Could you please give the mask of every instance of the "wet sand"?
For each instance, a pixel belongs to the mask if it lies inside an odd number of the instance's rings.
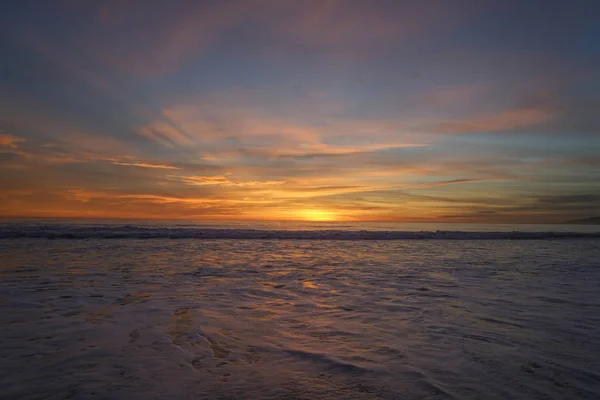
[[[420,241],[138,240],[67,240],[23,239],[0,241],[0,293],[1,321],[0,397],[8,399],[161,399],[375,399],[591,399],[600,397],[600,293],[600,242],[593,239],[551,240]]]

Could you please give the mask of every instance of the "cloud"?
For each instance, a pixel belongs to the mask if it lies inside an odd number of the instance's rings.
[[[16,137],[16,136],[8,134],[3,134],[1,130],[0,133],[0,148],[12,149],[16,149],[19,148],[18,143],[26,141],[24,139]]]
[[[571,194],[569,195],[545,196],[536,198],[536,202],[540,205],[554,205],[558,206],[563,205],[569,205],[580,204],[587,205],[590,207],[599,208],[600,202],[600,194]]]
[[[234,186],[266,186],[281,185],[286,183],[286,181],[280,180],[266,180],[260,181],[256,180],[250,181],[235,181],[225,176],[175,176],[171,175],[170,177],[178,180],[188,185],[196,185],[201,186],[205,185]]]
[[[424,188],[428,188],[442,186],[453,185],[467,183],[487,182],[491,181],[498,180],[498,178],[477,178],[475,179],[456,179],[443,181],[429,182],[422,183],[416,184],[412,187],[413,189]]]
[[[6,111],[0,122],[12,135],[0,133],[0,192],[9,211],[51,215],[106,215],[259,218],[292,217],[297,210],[311,208],[334,212],[344,218],[407,219],[446,216],[497,221],[512,213],[514,220],[525,215],[548,218],[552,212],[587,212],[597,200],[595,192],[599,175],[597,156],[597,77],[595,57],[570,46],[568,58],[549,40],[541,46],[524,46],[517,32],[538,32],[518,27],[490,41],[486,18],[451,35],[452,29],[494,2],[481,1],[327,0],[286,1],[260,0],[149,2],[142,0],[109,0],[98,2],[63,0],[32,8],[15,4],[6,14],[15,21],[5,26],[16,45],[8,49],[9,77],[1,82],[0,108]],[[67,31],[55,27],[64,20],[73,21]],[[495,23],[510,25],[510,18]],[[482,17],[497,16],[492,10]]]
[[[493,114],[477,116],[464,120],[439,123],[433,130],[440,133],[460,133],[483,132],[505,131],[509,130],[537,125],[546,122],[550,121],[558,117],[558,112],[533,108],[524,108],[522,109],[516,109],[506,110]]]
[[[437,107],[451,107],[466,103],[471,104],[477,101],[480,101],[483,96],[492,92],[493,86],[492,84],[481,84],[457,85],[448,85],[436,88],[431,91],[423,93],[419,93],[416,97],[418,101],[422,101],[424,104]]]
[[[203,159],[219,162],[224,162],[251,157],[273,158],[316,158],[403,148],[432,146],[444,140],[442,135],[453,134],[501,132],[533,127],[554,121],[562,115],[559,109],[548,104],[521,108],[496,106],[497,111],[480,110],[474,107],[453,118],[442,112],[427,115],[418,110],[387,116],[378,116],[378,110],[362,110],[357,115],[353,105],[308,92],[307,98],[290,98],[288,94],[265,90],[239,90],[204,93],[174,101],[160,112],[169,123],[159,120],[153,121],[138,130],[138,134],[171,149],[184,148],[201,150]],[[423,95],[431,102],[451,102],[466,97],[477,103],[481,103],[480,96],[492,89],[491,85],[445,87],[436,92],[427,92]]]
[[[327,50],[330,54],[341,54],[353,56],[372,53],[393,41],[398,44],[421,35],[447,31],[470,18],[480,10],[485,2],[461,1],[450,4],[445,1],[413,2],[409,1],[378,2],[376,6],[369,2],[350,0],[308,0],[301,2],[288,2],[272,0],[259,22],[267,26],[266,33],[273,38],[284,38],[286,46],[278,47],[279,52],[302,54],[319,49]],[[277,45],[277,40],[270,39]]]
[[[283,93],[267,93],[248,90],[205,94],[189,99],[182,99],[162,110],[162,114],[172,123],[154,121],[138,130],[138,134],[168,148],[181,148],[202,149],[204,159],[220,161],[229,157],[257,156],[266,158],[303,156],[308,157],[321,154],[345,154],[405,147],[427,146],[430,140],[410,131],[410,122],[377,118],[357,118],[348,114],[344,105],[310,93],[306,98],[281,101],[280,96],[287,96]]]
[[[78,34],[71,37],[67,43],[73,54],[77,54],[104,69],[126,74],[140,80],[176,72],[223,43],[233,46],[242,46],[255,54],[279,53],[283,52],[301,54],[318,49],[325,54],[353,54],[370,53],[390,43],[414,40],[415,36],[448,31],[469,19],[487,5],[485,1],[460,0],[452,2],[437,0],[424,3],[409,1],[379,1],[374,4],[353,0],[307,0],[299,2],[272,0],[201,1],[181,0],[172,3],[137,0],[107,0],[99,2],[62,1],[43,8],[49,19],[69,13],[78,23]],[[43,37],[46,25],[42,23],[37,27]]]
[[[175,3],[153,2],[138,0],[123,1],[119,0],[110,0],[99,2],[72,2],[68,10],[76,14],[84,25],[78,35],[71,40],[71,47],[82,55],[107,68],[132,75],[139,79],[174,72],[190,58],[206,52],[218,41],[225,30],[239,22],[249,10],[256,6],[255,1],[206,2],[182,0]]]
[[[121,161],[113,159],[105,159],[113,164],[123,166],[127,166],[144,168],[157,169],[180,170],[181,168],[170,165],[162,164],[154,164],[142,162],[128,161]]]

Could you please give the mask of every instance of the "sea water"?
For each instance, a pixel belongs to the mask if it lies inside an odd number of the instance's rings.
[[[286,225],[153,224],[65,222],[8,222],[0,226],[0,399],[422,399],[595,399],[600,397],[600,239],[596,229],[584,228],[504,226],[417,226],[372,225],[307,223],[285,230]]]

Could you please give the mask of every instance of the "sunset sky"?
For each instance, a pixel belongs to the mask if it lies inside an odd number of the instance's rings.
[[[5,1],[0,6],[0,216],[29,217],[175,218],[218,220],[286,220],[551,222],[600,216],[600,1],[372,0],[223,0],[205,1],[101,0]]]

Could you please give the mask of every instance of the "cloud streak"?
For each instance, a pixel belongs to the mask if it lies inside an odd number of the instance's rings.
[[[0,148],[12,149],[16,149],[20,146],[17,144],[24,141],[24,139],[16,137],[12,135],[8,134],[4,134],[0,133]]]
[[[145,168],[156,169],[179,170],[182,169],[171,165],[159,164],[153,164],[141,162],[120,161],[112,159],[108,159],[109,162],[115,165],[134,167]]]
[[[26,2],[10,2],[0,15],[3,62],[0,86],[0,195],[3,205],[2,215],[21,216],[229,219],[293,219],[325,214],[340,220],[542,222],[583,218],[597,213],[595,201],[600,189],[598,118],[600,83],[595,45],[589,41],[600,29],[590,23],[594,11],[550,2],[541,14],[536,5],[467,0],[420,2],[408,1],[312,0],[300,1],[257,0],[148,2],[140,0],[89,2],[63,0],[28,6]]]

